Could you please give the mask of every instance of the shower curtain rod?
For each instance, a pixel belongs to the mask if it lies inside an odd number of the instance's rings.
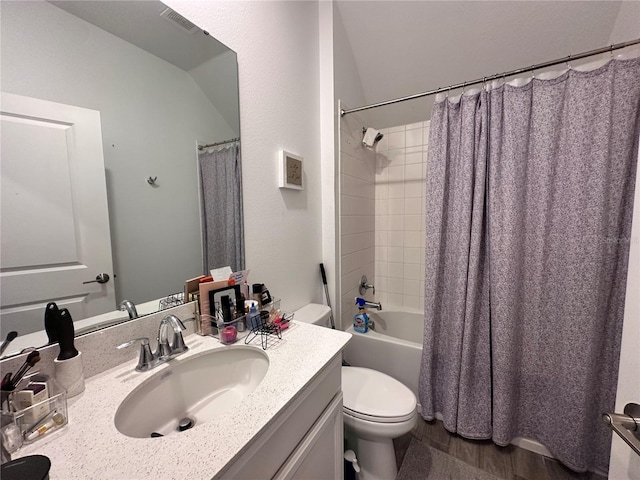
[[[203,150],[203,149],[217,146],[236,142],[240,140],[240,136],[235,138],[210,144],[204,145],[198,145],[198,150]]]
[[[540,69],[580,59],[616,50],[630,46],[640,44],[640,38],[631,41],[614,44],[608,47],[604,47],[575,55],[570,55],[566,57],[522,68],[499,74],[489,76],[478,79],[444,87],[440,87],[436,89],[424,92],[377,103],[346,110],[341,109],[340,114],[342,116],[352,113],[415,99],[432,95],[458,88],[462,88],[483,83],[497,79],[511,76],[530,71],[534,71]]]

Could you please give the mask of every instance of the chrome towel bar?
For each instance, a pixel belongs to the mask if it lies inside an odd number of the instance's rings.
[[[603,421],[609,425],[611,429],[615,432],[640,456],[640,405],[633,403],[628,403],[624,409],[624,414],[610,413],[603,414]]]

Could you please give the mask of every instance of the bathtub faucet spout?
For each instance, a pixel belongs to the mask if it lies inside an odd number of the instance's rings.
[[[374,308],[378,310],[382,310],[382,307],[380,302],[375,302],[365,301],[365,305],[371,308]]]
[[[364,306],[371,308],[374,308],[378,310],[382,310],[382,307],[380,302],[372,302],[365,299],[360,299],[364,301]],[[358,304],[358,302],[359,298],[357,296],[356,298],[356,304]]]

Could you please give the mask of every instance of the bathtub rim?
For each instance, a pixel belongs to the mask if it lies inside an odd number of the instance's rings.
[[[381,341],[390,342],[394,343],[408,347],[421,349],[422,351],[423,345],[422,343],[414,342],[409,341],[378,332],[370,329],[367,333],[362,333],[358,332],[353,329],[353,325],[349,325],[344,331],[351,334],[355,336],[369,337],[376,340]]]

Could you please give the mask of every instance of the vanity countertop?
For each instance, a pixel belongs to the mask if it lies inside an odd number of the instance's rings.
[[[144,439],[127,437],[116,430],[114,418],[117,408],[125,397],[146,379],[178,362],[208,350],[226,347],[215,338],[190,335],[185,340],[191,350],[177,358],[148,372],[135,372],[136,359],[106,371],[87,380],[85,392],[69,400],[69,425],[16,452],[12,458],[35,454],[46,455],[52,461],[50,479],[140,479],[155,478],[198,479],[211,478],[242,454],[252,440],[279,412],[283,411],[292,400],[347,343],[352,335],[347,333],[293,321],[289,329],[283,331],[282,340],[269,347],[265,352],[269,358],[269,368],[262,382],[232,412],[176,435]],[[250,345],[260,349],[260,339],[256,337]],[[240,340],[235,344],[244,346],[244,341]]]

